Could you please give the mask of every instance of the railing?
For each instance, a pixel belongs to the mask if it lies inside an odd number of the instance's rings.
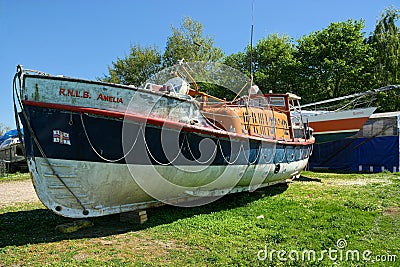
[[[272,107],[268,106],[257,105],[256,107],[243,105],[240,104],[234,105],[228,103],[224,104],[219,103],[215,105],[207,105],[201,113],[217,127],[227,131],[233,131],[231,125],[240,125],[240,129],[235,129],[235,132],[255,136],[266,138],[279,139],[291,139],[291,127],[286,113],[277,111],[274,112]],[[223,113],[221,111],[221,109],[230,110]]]

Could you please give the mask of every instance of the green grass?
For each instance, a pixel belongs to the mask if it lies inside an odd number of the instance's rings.
[[[331,266],[335,264],[342,266],[400,266],[400,193],[400,174],[383,173],[379,174],[340,174],[304,172],[301,178],[287,185],[279,185],[262,189],[252,193],[232,194],[208,205],[194,208],[182,208],[167,206],[147,210],[149,221],[142,225],[119,222],[118,215],[92,219],[94,227],[82,229],[75,233],[65,234],[55,230],[55,226],[72,220],[59,217],[47,210],[40,204],[21,204],[0,208],[0,266],[165,266]],[[364,251],[371,251],[370,257],[396,255],[396,262],[367,262],[362,259],[346,261],[345,253],[349,251],[358,251],[361,258]],[[301,252],[315,250],[317,259],[323,250],[335,250],[337,259],[332,261],[327,254],[323,254],[322,260],[301,260]],[[338,249],[336,242],[343,238],[347,244],[346,248]],[[277,254],[279,250],[286,255],[287,261],[280,260]],[[267,254],[266,260],[259,260],[257,254],[262,257]],[[292,259],[299,253],[298,260],[290,260],[289,253]]]
[[[14,173],[0,173],[0,183],[3,182],[13,181],[24,180],[30,179],[30,177],[29,173],[23,173],[18,172]]]

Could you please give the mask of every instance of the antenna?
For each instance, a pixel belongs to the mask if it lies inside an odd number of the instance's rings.
[[[251,31],[250,48],[250,82],[250,88],[253,84],[253,47],[252,49],[253,43],[253,38],[254,20],[254,0],[252,0],[252,9],[251,14],[252,18],[251,27]]]
[[[252,50],[253,42],[253,38],[254,18],[254,0],[252,0],[252,9],[251,14],[252,18],[251,27],[250,49],[250,87],[248,91],[248,97],[247,101],[245,101],[246,114],[247,120],[248,134],[251,135],[250,117],[251,117],[249,113],[249,108],[250,96],[253,84],[253,48]]]
[[[253,85],[253,48],[252,50],[253,42],[253,37],[254,19],[254,0],[252,0],[252,9],[251,14],[252,20],[251,25],[251,29],[250,48],[250,65],[249,69],[250,73],[250,85],[247,96],[250,97],[251,88]],[[248,83],[247,81],[246,83],[242,88],[236,95],[232,102],[235,101],[246,87]],[[248,113],[247,108],[248,110],[248,105],[247,101],[245,105],[246,107],[246,111],[248,115]]]

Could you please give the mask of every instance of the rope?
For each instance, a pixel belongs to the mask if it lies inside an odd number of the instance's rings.
[[[295,147],[293,147],[293,151],[294,149],[293,153],[292,153],[290,158],[289,159],[289,154],[290,152],[287,148],[287,146],[285,146],[285,156],[288,163],[292,161],[294,161],[295,157]]]
[[[15,94],[14,89],[17,90],[16,80],[18,75],[18,66],[17,68],[17,72],[14,77],[13,82],[13,103],[14,113],[16,124],[18,134],[18,138],[20,142],[23,147],[23,154],[26,160],[26,151],[25,144],[22,137],[20,123],[18,115],[17,107],[15,98]],[[20,85],[21,87],[21,84]]]
[[[268,162],[265,160],[267,158],[263,152],[262,154],[262,158],[264,159],[264,163],[268,164],[272,162],[274,158],[276,151],[276,145],[274,145],[274,149],[272,150],[274,150],[271,157],[270,158]]]
[[[191,155],[195,162],[197,162],[197,163],[202,165],[205,164],[209,163],[211,160],[215,158],[216,153],[217,149],[217,145],[214,143],[215,144],[215,148],[213,152],[211,157],[207,160],[203,162],[200,161],[195,158],[190,148],[190,145],[187,139],[187,137],[185,134],[186,143],[188,147],[188,149]],[[217,139],[217,142],[219,142],[219,139]]]
[[[300,147],[299,150],[300,148],[299,153],[299,159],[302,160],[304,155],[304,147]]]
[[[139,133],[142,127],[140,126],[138,133],[134,142],[128,152],[121,157],[117,159],[108,159],[99,154],[93,145],[90,139],[85,126],[83,119],[83,113],[80,113],[81,123],[86,137],[89,144],[92,149],[96,154],[96,155],[102,159],[107,162],[114,163],[122,160],[126,158],[126,156],[128,156],[133,149],[138,139]]]
[[[284,160],[286,156],[286,146],[284,147],[283,158],[282,156],[281,160],[277,160],[278,163],[283,163]]]
[[[182,140],[182,144],[179,150],[179,151],[176,156],[173,160],[167,163],[163,163],[159,161],[154,157],[150,151],[150,150],[147,144],[145,136],[143,131],[142,130],[143,136],[143,138],[146,149],[149,156],[158,164],[163,166],[167,166],[172,165],[174,161],[178,158],[178,156],[182,154],[181,151],[184,143]]]
[[[222,149],[220,140],[218,138],[218,144],[220,148],[221,154],[224,159],[224,160],[228,165],[232,165],[232,164],[236,163],[236,162],[238,159],[240,155],[240,152],[242,148],[242,145],[240,146],[236,159],[232,162],[229,161],[225,156],[223,152],[223,149]],[[231,153],[232,155],[232,150]]]
[[[54,168],[51,164],[45,153],[42,148],[29,121],[29,120],[24,108],[15,82],[17,78],[19,79],[20,89],[22,84],[20,75],[22,75],[22,69],[19,65],[17,68],[17,72],[14,77],[13,86],[13,95],[15,94],[17,98],[21,111],[27,126],[32,138],[38,149],[41,155],[45,160],[54,176],[58,179],[72,196],[76,199],[77,203],[81,206],[83,210],[83,214],[86,215],[90,213],[88,211],[78,197],[75,194],[67,185],[64,181],[56,172]],[[16,109],[16,105],[14,101],[15,111]],[[15,102],[15,98],[13,96],[14,100]]]
[[[261,149],[261,145],[259,145],[258,148],[258,152],[256,156],[254,161],[252,162],[250,162],[250,151],[251,151],[249,147],[249,156],[247,159],[246,154],[244,148],[244,146],[243,148],[244,156],[248,164],[249,165],[253,165],[259,158],[260,153]],[[241,145],[243,146],[243,144]]]

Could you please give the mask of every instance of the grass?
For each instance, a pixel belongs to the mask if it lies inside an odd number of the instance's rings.
[[[400,174],[383,173],[377,174],[340,174],[304,172],[300,178],[287,185],[279,185],[263,189],[250,193],[232,194],[208,205],[194,208],[182,208],[167,206],[147,210],[149,221],[142,225],[119,222],[118,215],[92,219],[94,227],[82,229],[75,233],[65,234],[55,230],[55,226],[72,220],[59,217],[37,203],[19,204],[0,208],[0,266],[186,266],[331,266],[335,264],[342,266],[398,266],[400,261],[400,193]],[[387,261],[364,261],[361,254],[365,252],[369,259],[384,259]],[[317,254],[315,260],[306,256],[313,251]],[[359,253],[360,259],[353,258],[350,253]],[[346,247],[338,247],[338,239],[340,245],[345,241]]]
[[[9,173],[3,172],[5,173],[0,173],[0,182],[4,182],[17,181],[30,179],[30,177],[29,173],[23,173],[19,172],[13,173]]]

